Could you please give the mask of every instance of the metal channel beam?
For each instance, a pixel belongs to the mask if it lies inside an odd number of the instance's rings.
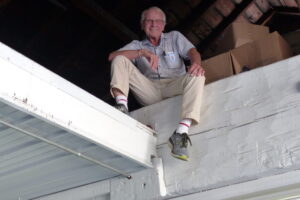
[[[93,96],[27,58],[4,45],[0,43],[0,99],[6,103],[10,104],[18,109],[35,116],[48,122],[71,132],[75,135],[92,142],[108,150],[131,160],[145,167],[152,167],[151,157],[156,155],[156,138],[153,131],[142,124],[118,111],[111,106]]]
[[[46,143],[56,147],[81,158],[89,161],[96,164],[106,168],[115,172],[126,177],[126,178],[130,179],[132,178],[131,175],[130,175],[125,172],[121,171],[102,162],[85,155],[81,153],[64,146],[52,141],[48,139],[37,135],[33,133],[18,127],[12,124],[1,119],[0,120],[0,124],[4,125],[13,129],[17,131],[30,136],[38,140]]]

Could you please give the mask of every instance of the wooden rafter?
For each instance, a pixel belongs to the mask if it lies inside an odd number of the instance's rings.
[[[93,0],[83,0],[85,1],[79,0],[70,0],[71,3],[98,22],[100,24],[122,41],[127,42],[138,38],[138,36],[125,25],[116,18],[109,13],[100,6]]]
[[[197,7],[193,9],[189,16],[179,25],[182,27],[178,27],[181,31],[185,33],[189,31],[194,24],[194,23],[198,18],[202,17],[203,13],[217,1],[218,0],[211,0],[207,1],[202,1]]]
[[[1,0],[0,2],[0,6],[3,6],[10,2],[12,0]]]
[[[255,23],[259,25],[263,25],[265,26],[275,14],[277,12],[273,10],[270,10],[264,14],[261,18],[262,19],[260,19]]]
[[[245,0],[238,4],[234,10],[228,17],[224,18],[222,22],[215,28],[212,31],[202,42],[196,47],[201,51],[202,51],[206,49],[210,43],[214,41],[225,29],[227,27],[246,9],[252,2],[254,0]]]
[[[298,4],[298,8],[300,12],[300,0],[296,0],[296,3]]]
[[[300,16],[300,13],[297,8],[290,8],[280,7],[276,7],[272,9],[271,9],[262,16],[256,23],[257,24],[261,25],[265,25],[273,18],[275,14],[290,15],[296,16]]]

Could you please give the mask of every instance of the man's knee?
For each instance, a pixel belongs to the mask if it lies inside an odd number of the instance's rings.
[[[122,55],[117,55],[119,56],[114,57],[112,61],[112,65],[114,65],[124,63],[127,61],[128,61],[130,60],[126,57]]]
[[[126,57],[122,55],[120,55],[116,56],[112,61],[111,66],[112,71],[117,71],[115,70],[120,71],[118,70],[124,71],[122,70],[132,71],[133,67],[133,66],[130,60]]]
[[[202,76],[197,76],[197,81],[200,83],[198,84],[203,84],[204,85],[206,78],[204,75]]]
[[[204,85],[205,81],[205,76],[191,76],[190,74],[186,74],[186,84],[193,84],[200,85]]]
[[[114,56],[113,60],[117,60],[122,59],[120,60],[127,59],[127,57],[122,55],[119,55],[115,57]]]

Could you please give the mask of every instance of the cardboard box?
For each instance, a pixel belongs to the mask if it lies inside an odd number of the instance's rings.
[[[293,52],[288,44],[277,32],[273,32],[267,36],[253,42],[249,43],[230,51],[233,65],[235,73],[239,73],[243,71],[243,67],[247,67],[247,68],[251,69],[270,64],[277,61],[288,58],[293,56]]]
[[[239,23],[235,22],[228,26],[218,39],[215,41],[214,48],[214,54],[217,55],[215,54],[223,53],[240,46],[258,39],[265,37],[269,34],[269,28],[265,26],[251,24],[249,23]]]
[[[202,61],[202,65],[205,70],[206,82],[206,84],[225,78],[230,76],[233,75],[233,65],[231,59],[230,52],[228,52],[216,56],[206,60]]]
[[[293,50],[295,54],[295,55],[299,55],[300,53],[300,28],[299,30],[287,33],[288,34],[283,35],[283,37],[287,42]]]

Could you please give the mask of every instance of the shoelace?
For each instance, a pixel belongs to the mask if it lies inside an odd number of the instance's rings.
[[[192,147],[192,143],[189,137],[185,132],[183,135],[182,133],[181,146],[182,147],[187,147],[188,143],[189,142]]]

